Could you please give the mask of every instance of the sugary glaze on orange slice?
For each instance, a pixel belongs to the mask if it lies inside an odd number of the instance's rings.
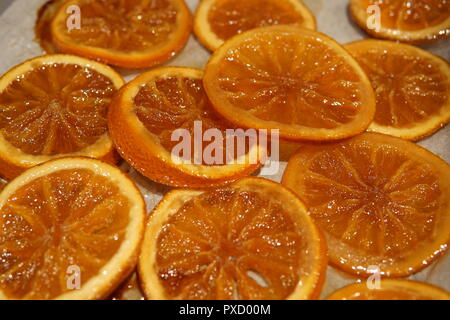
[[[59,160],[55,160],[33,168],[9,183],[0,196],[0,297],[11,299],[50,299],[62,297],[88,299],[105,297],[132,270],[141,234],[144,215],[144,203],[139,193],[132,183],[117,169],[98,161],[85,158],[66,158]],[[117,261],[116,255],[125,250],[124,261]],[[79,287],[70,287],[77,285],[74,276],[75,271],[79,278]],[[129,225],[133,224],[134,234],[130,236]]]
[[[425,283],[407,280],[394,280],[386,279],[380,281],[380,288],[368,289],[366,282],[352,284],[336,291],[327,298],[329,300],[450,300],[450,293],[438,287]]]
[[[447,36],[450,32],[450,6],[447,0],[417,0],[413,1],[407,0],[351,0],[350,5],[350,10],[357,23],[370,34],[374,36],[389,39],[410,42],[432,41]],[[368,23],[369,13],[375,16],[376,12],[372,8],[378,6],[381,22],[380,29],[368,28]]]
[[[291,193],[280,185],[263,179],[245,178],[230,186],[206,192],[182,190],[169,193],[154,211],[148,225],[140,259],[139,271],[146,296],[153,299],[295,299],[317,298],[320,292],[325,269],[326,261],[322,238],[298,199]]]
[[[428,151],[410,142],[380,134],[366,133],[341,142],[316,145],[303,145],[290,160],[283,177],[283,184],[293,190],[306,204],[312,217],[327,235],[331,263],[344,271],[365,276],[370,275],[375,266],[384,276],[405,276],[423,269],[447,249],[450,238],[450,168],[448,164]]]
[[[72,0],[63,5],[54,18],[51,27],[53,41],[61,51],[79,55],[124,67],[134,68],[149,67],[163,62],[173,57],[177,52],[183,48],[189,37],[192,25],[190,12],[183,0],[129,0],[125,1],[117,0]],[[68,18],[67,10],[72,6],[78,6],[81,14],[80,28],[75,28],[68,30],[66,22]]]
[[[196,12],[194,30],[197,36],[203,44],[211,50],[217,49],[223,42],[236,35],[255,28],[276,25],[292,25],[314,30],[316,28],[315,19],[311,12],[298,0],[248,0],[244,1],[232,0],[205,0],[200,2]]]
[[[279,129],[281,138],[295,140],[305,139],[312,140],[330,140],[351,136],[365,130],[372,120],[375,109],[374,95],[367,76],[353,58],[338,44],[320,33],[288,26],[273,26],[264,28],[254,29],[233,38],[216,51],[206,66],[204,81],[205,89],[215,109],[228,120],[241,126],[262,129]]]
[[[432,54],[413,46],[378,40],[364,40],[351,43],[346,46],[367,74],[375,91],[377,103],[374,121],[369,130],[371,130],[396,136],[407,139],[416,140],[434,132],[450,121],[450,66],[446,61]]]

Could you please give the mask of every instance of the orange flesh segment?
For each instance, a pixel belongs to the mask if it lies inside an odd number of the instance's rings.
[[[222,40],[226,40],[237,34],[239,34],[248,30],[260,27],[282,24],[292,24],[302,26],[304,18],[289,1],[259,0],[248,0],[244,1],[234,0],[218,0],[212,7],[208,16],[208,21],[213,32]]]
[[[380,9],[382,26],[386,28],[405,31],[414,31],[439,25],[445,21],[450,16],[450,6],[447,0],[415,0],[414,2],[405,0],[359,0],[361,9],[365,11],[370,5],[378,5]]]
[[[107,132],[107,123],[106,116],[111,99],[116,90],[115,86],[109,78],[94,70],[73,64],[46,64],[32,70],[10,83],[0,94],[0,103],[2,110],[0,117],[0,129],[6,140],[26,154],[37,155],[53,155],[73,153],[81,150],[94,143]]]
[[[384,275],[400,275],[409,274],[427,265],[433,258],[444,250],[450,234],[445,222],[448,221],[448,198],[449,187],[441,176],[448,173],[448,167],[442,160],[440,172],[421,155],[408,152],[407,146],[390,145],[385,139],[398,139],[376,134],[365,134],[356,138],[339,143],[327,145],[302,147],[296,155],[292,157],[283,178],[283,183],[297,192],[308,207],[312,216],[317,223],[327,234],[331,260],[337,266],[354,273],[365,273],[369,266],[376,265]],[[431,154],[429,161],[436,161]],[[410,148],[419,148],[412,144]]]
[[[81,28],[68,31],[65,25],[60,27],[60,32],[70,37],[73,42],[77,44],[106,49],[113,51],[130,53],[138,51],[143,51],[156,48],[166,43],[176,28],[177,16],[177,9],[172,0],[154,0],[150,1],[136,0],[129,0],[125,1],[113,0],[87,1],[76,1],[81,10]]]
[[[14,192],[0,211],[0,222],[2,226],[0,230],[0,290],[10,298],[19,299],[51,299],[67,291],[67,267],[75,265],[80,268],[82,285],[98,273],[116,252],[122,242],[129,219],[129,200],[120,193],[119,189],[106,178],[85,169],[68,169],[37,178]]]
[[[234,126],[228,123],[218,116],[212,107],[210,102],[204,91],[201,78],[193,78],[182,76],[166,76],[157,78],[141,87],[134,99],[134,110],[138,118],[144,125],[146,129],[156,136],[161,144],[168,152],[172,152],[173,148],[181,142],[177,139],[172,139],[172,133],[178,129],[186,129],[190,134],[191,138],[191,150],[194,150],[195,138],[201,139],[198,134],[194,134],[194,121],[201,121],[201,126],[203,131],[200,135],[210,129],[216,129],[220,131],[224,139],[213,140],[222,146],[225,146],[226,130],[235,128]],[[202,141],[202,151],[212,142],[206,141]],[[224,157],[223,161],[216,165],[226,164],[226,152],[223,151]],[[235,150],[235,158],[241,155]],[[247,152],[248,146],[242,151]],[[196,156],[192,154],[192,159]],[[205,166],[207,164],[202,161]]]
[[[374,122],[381,125],[399,128],[409,128],[440,113],[444,107],[449,107],[450,80],[440,69],[436,62],[426,56],[417,55],[417,49],[413,48],[409,49],[405,46],[399,47],[384,45],[380,42],[380,46],[368,45],[349,44],[348,48],[367,74],[375,91],[377,103]]]
[[[311,270],[311,257],[306,253],[308,245],[300,223],[296,223],[280,204],[276,203],[256,192],[223,188],[196,196],[187,202],[175,213],[170,217],[161,230],[157,242],[156,271],[169,298],[196,299],[283,299],[292,293],[301,278]]]

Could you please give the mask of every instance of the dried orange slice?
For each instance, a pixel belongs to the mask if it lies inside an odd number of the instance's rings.
[[[369,34],[375,37],[406,42],[418,43],[435,40],[450,35],[450,8],[448,0],[417,0],[413,1],[407,0],[350,0],[350,11],[353,18],[359,26]],[[379,23],[378,27],[375,23]]]
[[[229,40],[213,54],[205,69],[204,83],[205,89],[215,109],[228,120],[241,126],[260,129],[279,129],[281,138],[292,140],[306,139],[311,140],[330,140],[348,137],[366,130],[373,118],[375,110],[375,97],[369,81],[364,72],[348,52],[337,43],[323,34],[290,26],[272,26],[248,31]]]
[[[53,41],[57,48],[63,52],[80,55],[114,65],[129,68],[138,68],[149,67],[160,64],[174,57],[185,45],[190,35],[192,28],[192,15],[183,0],[130,0],[126,1],[118,0],[71,0],[61,7],[52,22],[51,27]],[[67,13],[72,6],[78,6],[81,17],[80,27],[68,29],[67,24],[71,17]]]
[[[376,111],[374,120],[368,130],[388,134],[410,140],[416,140],[433,133],[450,121],[450,66],[446,61],[426,51],[413,46],[386,41],[376,40],[363,40],[349,44],[345,46],[360,64],[367,74],[373,86],[376,96]]]
[[[168,67],[153,70],[143,74],[123,87],[112,104],[109,115],[109,125],[110,133],[120,154],[137,170],[145,176],[157,182],[176,187],[196,187],[200,188],[222,184],[233,181],[249,174],[258,169],[261,165],[263,149],[254,144],[245,152],[240,153],[236,151],[236,157],[231,159],[226,158],[229,154],[223,148],[223,161],[208,162],[203,156],[210,143],[203,141],[203,134],[209,129],[218,130],[222,137],[214,138],[216,142],[225,148],[227,139],[226,130],[235,127],[219,117],[212,108],[203,88],[202,81],[203,71],[196,69],[177,67]],[[182,141],[172,136],[176,129],[185,129],[189,134],[191,141],[191,155],[175,153],[175,147]],[[195,124],[197,120],[201,127],[200,135],[195,134]],[[199,145],[200,156],[195,150],[195,145]]]
[[[66,156],[86,156],[101,159],[114,164],[118,158],[107,130],[107,112],[113,95],[124,83],[120,75],[108,66],[79,57],[67,55],[47,55],[26,61],[7,72],[0,80],[0,174],[9,179],[13,178],[29,167],[57,157]]]
[[[0,299],[98,299],[107,297],[134,269],[144,229],[145,205],[142,197],[134,183],[117,168],[94,159],[73,157],[53,160],[29,169],[8,184],[0,194],[0,258],[2,262],[0,269]]]
[[[203,45],[212,51],[216,50],[219,47],[227,40],[236,35],[254,28],[276,25],[293,25],[314,30],[316,29],[316,25],[314,16],[304,4],[299,0],[248,0],[244,1],[234,0],[202,0],[197,7],[194,23],[194,32]]]
[[[380,281],[380,288],[376,289],[369,289],[366,283],[355,283],[338,290],[329,296],[326,300],[450,300],[450,294],[444,290],[435,286],[429,284],[407,280],[399,280],[388,279]]]
[[[260,178],[245,178],[231,185],[210,191],[178,190],[169,192],[154,210],[147,225],[138,265],[141,286],[147,298],[154,299],[304,299],[318,298],[325,275],[326,261],[326,247],[322,237],[300,200],[280,184]]]
[[[283,177],[283,184],[293,190],[305,202],[311,215],[325,233],[328,241],[330,261],[334,266],[351,273],[366,276],[378,269],[381,275],[390,276],[405,276],[423,269],[446,250],[450,239],[450,166],[441,159],[428,151],[410,142],[386,135],[371,133],[366,133],[340,142],[316,145],[303,145],[295,155],[291,157]]]

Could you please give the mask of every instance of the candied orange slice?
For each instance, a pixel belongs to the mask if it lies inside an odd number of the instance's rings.
[[[386,279],[380,281],[380,288],[369,289],[366,283],[355,283],[338,290],[332,294],[326,299],[330,300],[450,300],[450,294],[444,290],[435,286],[429,284],[407,280],[400,280]]]
[[[235,126],[225,121],[215,113],[204,91],[202,83],[203,71],[196,69],[177,67],[168,67],[154,70],[143,74],[123,87],[112,104],[109,116],[109,129],[118,151],[133,167],[145,176],[157,182],[176,187],[205,187],[219,185],[236,180],[255,171],[261,166],[264,150],[256,144],[248,145],[246,150],[233,150],[235,157],[230,156],[231,152],[227,152],[227,129],[234,129]],[[218,130],[221,135],[213,140],[221,146],[223,157],[213,162],[207,161],[203,156],[211,142],[204,141],[203,134],[209,129]],[[185,129],[189,134],[191,155],[174,153],[176,146],[183,142],[173,136],[174,130]],[[195,122],[199,122],[201,127],[200,135],[195,134]],[[200,155],[194,150],[199,144]]]
[[[248,31],[229,40],[213,54],[206,67],[204,79],[205,89],[215,109],[228,120],[241,126],[260,129],[280,129],[280,137],[290,140],[330,140],[348,137],[366,130],[373,118],[375,110],[375,101],[374,94],[367,76],[350,54],[337,43],[323,34],[290,26],[272,26]]]
[[[113,95],[124,83],[120,75],[108,66],[75,56],[65,55],[47,55],[26,61],[7,72],[0,80],[0,174],[9,179],[13,178],[29,167],[57,157],[66,156],[86,156],[101,159],[114,164],[118,159],[107,129],[107,113]]]
[[[357,24],[369,34],[375,37],[406,42],[418,43],[435,40],[450,35],[450,6],[447,0],[416,0],[412,1],[408,0],[350,0],[350,11]],[[379,28],[371,22],[379,23]],[[379,21],[377,21],[378,10],[379,10]],[[374,11],[373,8],[379,8]]]
[[[376,40],[364,40],[348,44],[346,47],[359,63],[369,77],[376,95],[376,111],[374,120],[368,130],[392,135],[409,140],[416,140],[433,133],[450,121],[450,66],[446,61],[428,52],[413,46],[386,41]]]
[[[117,168],[97,160],[86,158],[61,158],[31,168],[9,183],[0,194],[0,282],[0,299],[98,299],[107,297],[134,269],[144,229],[145,204],[141,195],[132,181]]]
[[[138,265],[141,286],[147,298],[154,299],[215,299],[219,300],[238,299],[300,299],[317,298],[320,293],[325,274],[326,262],[326,248],[322,237],[300,200],[292,193],[278,183],[259,178],[245,178],[231,185],[210,191],[178,190],[169,192],[154,210],[147,225]]]
[[[386,135],[371,133],[366,133],[340,142],[316,145],[303,145],[295,155],[291,157],[283,177],[283,184],[291,189],[305,202],[311,215],[325,233],[328,241],[330,261],[334,266],[351,273],[366,276],[378,269],[381,275],[390,276],[405,276],[423,269],[446,250],[450,239],[450,166],[444,161],[430,152],[410,142]]]
[[[121,67],[134,68],[149,67],[160,64],[174,57],[185,45],[190,35],[192,28],[192,15],[183,0],[124,0],[71,0],[61,7],[51,23],[51,30],[53,41],[57,48],[63,52],[79,55]],[[73,5],[80,7],[81,22],[79,28],[67,28],[70,9]]]
[[[234,0],[203,0],[198,5],[195,17],[194,26],[194,32],[203,45],[212,51],[216,50],[219,47],[227,40],[236,35],[254,28],[276,25],[293,25],[314,30],[316,29],[316,25],[314,16],[300,0],[248,0],[244,1]]]

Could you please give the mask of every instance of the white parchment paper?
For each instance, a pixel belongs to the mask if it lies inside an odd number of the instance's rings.
[[[42,50],[34,40],[34,26],[37,10],[47,0],[15,0],[12,4],[0,17],[0,74],[4,73],[15,65],[27,59],[43,54]],[[312,10],[316,17],[318,25],[318,30],[332,37],[341,43],[345,43],[365,38],[366,34],[353,23],[348,14],[347,6],[348,0],[304,0],[305,4]],[[422,271],[410,277],[412,279],[423,281],[437,285],[450,291],[450,252],[433,264]],[[187,45],[181,53],[166,65],[171,65],[203,68],[211,53],[201,46],[193,35]],[[123,168],[129,171],[130,176],[136,181],[145,197],[148,209],[151,210],[169,188],[155,183],[137,174],[134,170],[129,168],[127,164],[122,164]],[[430,137],[418,143],[450,163],[450,125]],[[328,266],[327,279],[321,297],[325,297],[335,290],[347,284],[357,281],[357,279]],[[421,46],[423,48],[450,60],[450,37],[438,42]],[[146,70],[133,70],[119,69],[127,81]],[[279,182],[286,164],[282,163],[279,174],[275,176],[267,177]],[[185,0],[193,12],[200,0]]]

